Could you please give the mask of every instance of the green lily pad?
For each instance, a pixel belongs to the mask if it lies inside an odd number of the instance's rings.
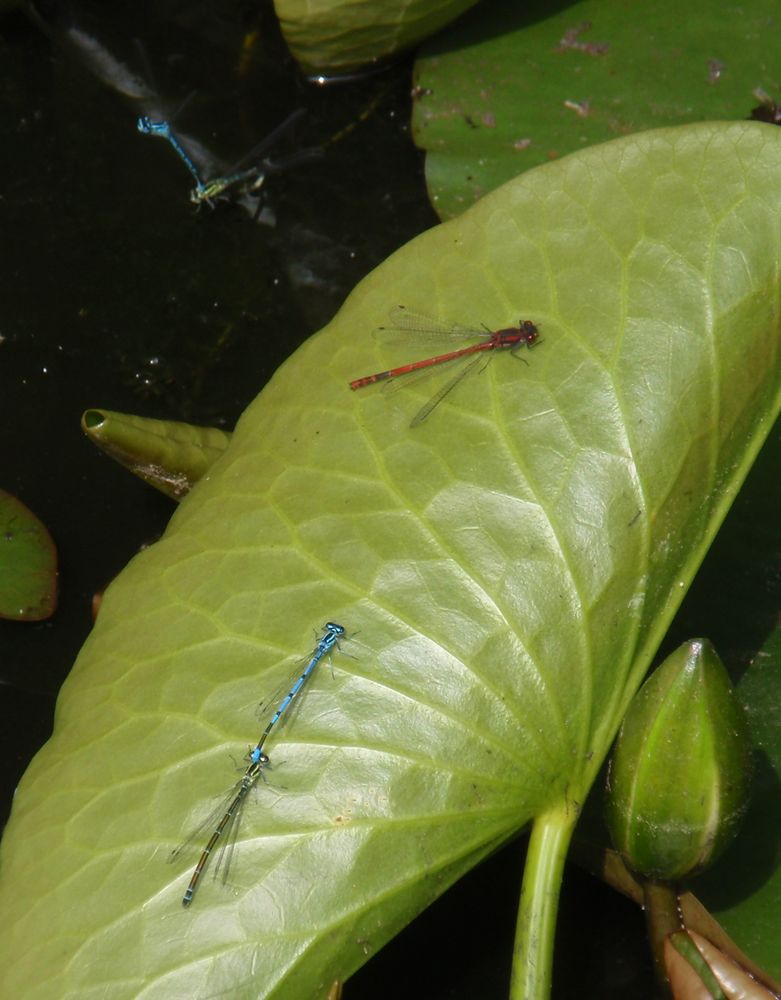
[[[39,621],[52,616],[57,604],[57,554],[55,545],[47,529],[33,513],[19,499],[0,489],[0,618],[28,621]]]
[[[458,218],[413,240],[363,281],[331,324],[297,351],[243,416],[225,453],[179,506],[163,539],[136,557],[106,593],[101,615],[60,697],[55,735],[29,766],[2,844],[0,993],[36,998],[211,996],[293,998],[324,996],[460,875],[535,819],[524,900],[555,899],[557,884],[543,870],[545,836],[561,850],[624,712],[780,406],[778,237],[781,229],[781,131],[767,124],[703,125],[630,136],[525,174]],[[453,322],[502,327],[529,318],[543,335],[524,363],[506,353],[449,395],[424,424],[408,427],[427,392],[423,382],[390,397],[374,386],[351,393],[347,381],[411,359],[412,349],[387,346],[371,333],[400,304]],[[275,767],[245,809],[227,886],[214,882],[215,856],[189,909],[179,905],[202,841],[165,864],[170,852],[236,779],[231,760],[260,735],[253,707],[294,672],[328,619],[347,627],[341,650],[311,680],[295,714],[266,745]],[[522,925],[523,980],[547,964],[547,942]]]
[[[340,74],[385,59],[417,43],[443,26],[474,4],[475,0],[344,0],[275,0],[275,7],[285,39],[293,55],[305,71],[310,73]]]
[[[620,0],[586,0],[555,10],[548,5],[520,5],[509,0],[492,0],[481,5],[427,45],[416,62],[416,102],[412,125],[417,144],[427,151],[426,174],[431,203],[442,219],[455,216],[483,195],[526,169],[600,142],[648,128],[717,119],[745,119],[758,103],[757,88],[778,99],[781,34],[771,28],[779,12],[773,0],[762,0],[750,6],[717,7],[709,0],[692,0],[683,18],[675,1],[628,6]]]

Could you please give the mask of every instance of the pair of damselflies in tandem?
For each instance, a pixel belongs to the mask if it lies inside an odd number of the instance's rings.
[[[292,131],[294,127],[306,114],[305,109],[298,109],[277,126],[234,166],[228,174],[204,181],[193,160],[166,120],[153,121],[148,115],[137,118],[137,128],[139,132],[165,139],[176,152],[195,180],[195,185],[190,194],[190,201],[197,205],[205,203],[212,205],[214,200],[228,193],[231,189],[254,195],[259,191],[269,174],[276,173],[322,158],[323,150],[318,147],[307,148],[286,155],[273,161],[264,156],[281,138]],[[251,166],[243,168],[247,162],[252,162]]]
[[[410,334],[419,339],[458,341],[480,338],[480,342],[352,380],[349,384],[354,391],[380,382],[389,387],[396,384],[396,380],[401,379],[408,385],[416,381],[415,376],[423,377],[439,366],[450,366],[462,361],[457,371],[414,416],[410,426],[414,427],[423,422],[444,399],[470,374],[484,369],[496,351],[507,350],[514,355],[521,346],[532,347],[539,339],[538,327],[529,320],[519,320],[518,326],[491,331],[487,327],[483,330],[459,325],[452,325],[412,311],[403,306],[396,306],[390,313],[391,325],[378,328],[379,335]]]
[[[263,772],[270,764],[270,759],[264,751],[265,744],[273,729],[299,695],[320,661],[334,649],[345,632],[343,625],[332,622],[327,622],[302,672],[289,681],[289,688],[268,722],[254,748],[249,750],[246,758],[249,764],[244,774],[231,790],[224,806],[211,816],[182,844],[169,855],[169,862],[176,861],[210,822],[216,824],[198,860],[182,900],[182,906],[189,906],[214,848],[221,842],[222,846],[214,872],[215,877],[222,872],[223,881],[227,881],[231,855],[224,852],[233,846],[228,838],[232,828],[236,833],[240,810],[250,791],[261,776],[265,779]]]

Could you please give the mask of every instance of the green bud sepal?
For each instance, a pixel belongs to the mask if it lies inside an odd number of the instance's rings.
[[[682,645],[650,676],[633,700],[626,715],[609,765],[606,819],[613,841],[628,867],[649,879],[675,881],[705,868],[726,848],[736,833],[747,807],[751,773],[751,748],[746,722],[723,664],[708,639],[694,639]]]

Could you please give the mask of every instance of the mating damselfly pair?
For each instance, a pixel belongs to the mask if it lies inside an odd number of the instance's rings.
[[[221,842],[223,846],[214,872],[215,878],[222,868],[223,879],[227,880],[229,855],[227,859],[223,859],[223,852],[228,846],[228,836],[231,828],[237,821],[240,810],[249,793],[270,763],[270,758],[264,751],[265,745],[275,726],[299,695],[320,661],[334,649],[346,630],[339,623],[327,622],[303,670],[285,687],[289,688],[265,727],[256,745],[249,750],[246,759],[250,762],[243,776],[232,788],[224,807],[218,810],[212,821],[216,823],[208,841],[198,860],[182,899],[182,906],[189,906],[214,849]],[[174,862],[178,860],[199,832],[208,824],[209,820],[170,854],[169,861]]]
[[[390,313],[390,326],[380,327],[377,332],[381,334],[408,333],[423,338],[438,338],[451,341],[481,338],[477,343],[355,379],[350,382],[350,388],[355,390],[381,382],[388,385],[405,376],[423,375],[439,366],[449,366],[457,362],[464,362],[457,371],[414,416],[410,426],[414,427],[422,423],[445,398],[470,374],[484,369],[495,352],[506,350],[513,354],[522,346],[532,347],[538,341],[539,333],[537,326],[529,320],[520,320],[517,327],[481,331],[467,326],[451,325],[412,311],[403,306],[397,306]],[[415,379],[404,379],[408,385]]]
[[[300,150],[272,161],[264,155],[286,134],[290,133],[296,124],[306,113],[304,109],[299,109],[287,117],[281,124],[277,126],[224,175],[204,180],[199,169],[168,121],[164,120],[152,120],[148,115],[137,118],[137,128],[141,133],[165,139],[175,151],[194,178],[195,184],[190,193],[190,201],[197,205],[206,204],[212,205],[215,200],[231,191],[239,191],[246,194],[257,194],[269,174],[277,173],[322,157],[322,149],[315,147]]]

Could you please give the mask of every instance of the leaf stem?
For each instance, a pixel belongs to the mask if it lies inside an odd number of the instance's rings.
[[[579,812],[574,803],[565,802],[537,818],[533,824],[526,861],[521,891],[514,949],[510,1000],[545,1000],[550,996],[554,944],[560,885],[568,847]]]

